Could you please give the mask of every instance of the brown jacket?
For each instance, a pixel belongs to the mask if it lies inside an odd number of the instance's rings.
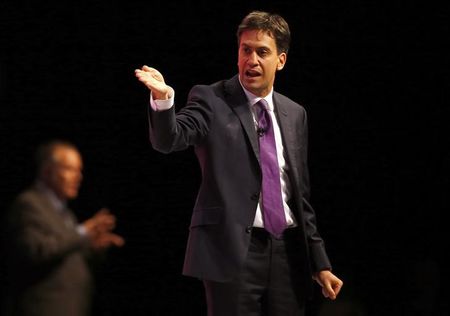
[[[6,220],[7,265],[8,287],[4,310],[4,315],[13,316],[62,316],[85,316],[89,314],[92,289],[92,277],[86,259],[87,242],[76,230],[76,220],[72,212],[68,210],[68,215],[72,225],[68,224],[59,211],[55,209],[48,197],[36,186],[19,195],[12,205],[8,212]]]

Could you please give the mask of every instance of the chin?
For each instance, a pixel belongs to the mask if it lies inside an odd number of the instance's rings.
[[[255,94],[257,93],[254,93],[260,91],[260,85],[256,84],[253,82],[249,82],[247,81],[244,86],[247,90]]]
[[[75,199],[78,195],[78,191],[74,192],[66,192],[66,198],[69,199]]]

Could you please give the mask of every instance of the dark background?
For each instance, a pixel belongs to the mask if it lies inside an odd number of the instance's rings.
[[[192,150],[164,155],[154,151],[148,141],[146,110],[149,92],[134,76],[134,69],[146,64],[159,69],[176,91],[177,108],[182,107],[190,88],[196,83],[208,84],[234,75],[237,71],[236,26],[252,8],[278,12],[291,24],[292,40],[287,66],[277,77],[276,90],[305,105],[309,115],[310,135],[310,168],[312,183],[312,201],[336,274],[344,280],[345,286],[338,300],[329,304],[318,295],[310,304],[310,315],[341,315],[338,310],[350,305],[370,315],[448,315],[448,292],[443,281],[447,223],[442,216],[447,207],[449,146],[446,131],[449,81],[449,11],[426,1],[412,3],[400,1],[276,1],[269,5],[262,1],[97,1],[0,1],[0,211],[4,210],[15,195],[33,181],[32,155],[37,144],[51,138],[65,138],[78,145],[84,157],[85,177],[79,198],[72,203],[82,221],[103,206],[109,207],[118,217],[117,231],[128,241],[124,248],[111,250],[105,263],[97,270],[98,292],[95,302],[96,315],[176,315],[177,308],[187,315],[206,315],[202,287],[200,281],[180,276],[191,211],[199,181],[199,169]]]

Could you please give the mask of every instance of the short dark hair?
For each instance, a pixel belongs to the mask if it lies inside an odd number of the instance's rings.
[[[287,22],[280,15],[261,11],[252,11],[243,19],[238,27],[237,33],[238,43],[239,46],[240,42],[241,35],[244,31],[249,30],[260,30],[268,32],[270,36],[274,37],[277,48],[277,53],[288,53],[290,42],[290,30]]]
[[[78,148],[72,143],[65,140],[55,139],[43,143],[38,146],[36,150],[35,156],[35,160],[36,170],[39,175],[43,167],[50,163],[54,163],[54,153],[57,149],[62,148],[71,149],[75,151],[79,152]]]

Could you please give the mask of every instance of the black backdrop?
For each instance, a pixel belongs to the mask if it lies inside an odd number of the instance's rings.
[[[148,92],[134,77],[134,69],[144,64],[158,68],[175,89],[178,107],[182,107],[189,89],[196,83],[206,84],[235,75],[237,68],[236,26],[244,15],[254,8],[279,12],[290,23],[293,40],[286,68],[277,76],[276,89],[305,105],[309,115],[312,200],[336,273],[347,283],[338,301],[329,305],[318,296],[311,304],[311,314],[327,315],[326,310],[336,312],[348,303],[360,307],[369,315],[441,315],[449,309],[442,282],[445,224],[443,217],[447,199],[449,147],[445,131],[449,84],[448,11],[427,2],[411,4],[400,1],[277,1],[269,5],[262,1],[143,1],[131,3],[116,1],[0,1],[0,171],[0,205],[2,212],[17,193],[33,180],[31,156],[37,144],[50,138],[64,138],[77,143],[85,159],[84,181],[79,198],[72,203],[82,220],[102,206],[108,206],[118,217],[117,232],[126,237],[126,247],[109,251],[107,262],[97,272],[98,294],[95,301],[96,315],[176,315],[175,307],[190,315],[205,315],[205,307],[201,282],[180,276],[191,210],[199,181],[199,169],[192,150],[164,155],[153,150],[148,142],[146,112]]]

